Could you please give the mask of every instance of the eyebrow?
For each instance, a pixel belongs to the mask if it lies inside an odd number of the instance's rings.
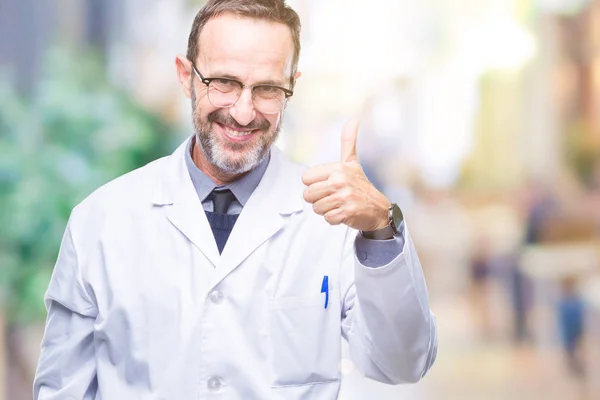
[[[259,81],[253,84],[252,86],[276,86],[285,87],[285,83],[279,81],[273,80],[265,80],[263,81]],[[237,76],[231,74],[225,73],[214,73],[216,74],[211,74],[210,78],[223,78],[237,81],[241,83],[243,83],[241,78]]]

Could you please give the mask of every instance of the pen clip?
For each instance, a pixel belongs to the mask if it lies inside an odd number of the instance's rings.
[[[328,277],[326,274],[323,278],[321,290],[321,293],[325,293],[325,301],[324,308],[326,309],[328,305],[329,299],[329,292]]]

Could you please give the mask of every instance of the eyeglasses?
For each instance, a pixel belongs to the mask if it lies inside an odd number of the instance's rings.
[[[202,76],[193,63],[192,68],[202,83],[207,86],[207,93],[209,102],[215,107],[226,108],[231,107],[236,104],[242,93],[243,89],[247,87],[251,89],[253,102],[255,109],[261,113],[266,114],[277,114],[282,110],[286,103],[288,98],[293,95],[293,91],[282,87],[271,85],[246,85],[236,80],[227,78],[206,78]]]

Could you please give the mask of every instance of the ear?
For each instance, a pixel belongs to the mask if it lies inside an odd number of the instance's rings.
[[[190,61],[183,55],[178,55],[175,60],[177,76],[181,86],[183,92],[186,97],[191,98],[191,88],[192,80],[191,74],[193,74],[192,69],[192,65]]]
[[[299,72],[296,72],[293,78],[293,83],[292,87],[296,87],[295,86],[297,82],[297,79],[301,76],[301,72],[297,71]],[[289,98],[285,105],[282,111],[286,109],[290,99]]]
[[[297,71],[293,78],[294,80],[294,87],[296,83],[299,78],[301,77],[302,73],[299,71]]]

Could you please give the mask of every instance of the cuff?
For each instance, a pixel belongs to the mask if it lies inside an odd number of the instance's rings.
[[[381,267],[388,264],[401,254],[404,246],[405,228],[404,221],[401,225],[398,236],[388,240],[377,240],[364,238],[360,233],[356,236],[355,243],[355,253],[357,258],[362,265],[366,267],[373,268]]]

